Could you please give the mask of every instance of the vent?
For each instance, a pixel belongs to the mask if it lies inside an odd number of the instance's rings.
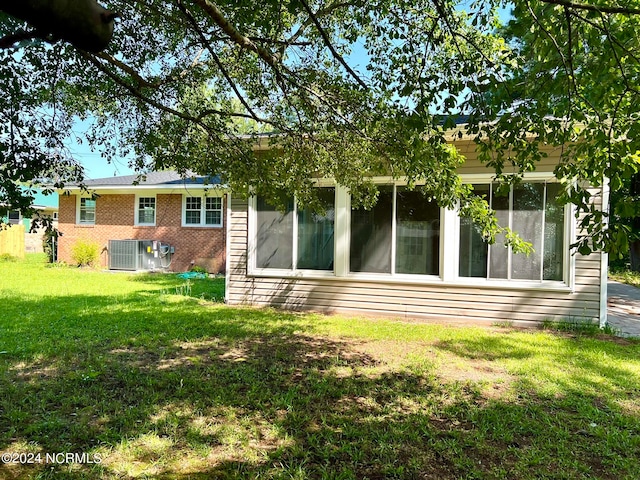
[[[109,269],[114,270],[126,270],[130,271],[143,270],[152,270],[166,268],[170,265],[170,253],[173,249],[166,244],[150,240],[109,240]]]

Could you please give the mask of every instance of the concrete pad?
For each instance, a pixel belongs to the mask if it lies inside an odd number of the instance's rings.
[[[607,302],[607,314],[608,324],[622,336],[631,337],[640,337],[640,288],[609,280],[607,284],[608,299]]]

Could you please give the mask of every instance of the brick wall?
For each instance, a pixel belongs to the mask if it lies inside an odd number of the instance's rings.
[[[95,225],[76,225],[76,215],[77,195],[60,195],[58,228],[62,235],[59,239],[58,248],[58,260],[71,263],[71,247],[80,239],[95,241],[101,246],[101,265],[108,267],[108,241],[130,239],[155,240],[169,244],[175,248],[170,269],[177,272],[187,270],[193,265],[202,266],[212,273],[223,272],[225,268],[226,206],[226,197],[223,206],[223,228],[201,227],[182,227],[182,194],[156,194],[156,226],[135,226],[135,194],[123,194],[113,195],[103,194],[96,200],[96,218]]]

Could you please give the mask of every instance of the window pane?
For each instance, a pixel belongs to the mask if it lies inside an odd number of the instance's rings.
[[[496,240],[494,244],[490,246],[489,274],[488,277],[495,279],[508,279],[508,273],[509,249],[505,247],[505,234],[496,235]],[[496,212],[497,221],[500,226],[509,226],[509,195],[497,195],[493,188],[491,206]]]
[[[561,189],[561,185],[556,183],[546,184],[545,230],[544,239],[543,280],[563,280],[563,275],[564,226],[564,207],[556,201]]]
[[[206,209],[205,218],[205,224],[210,225],[222,225],[222,201],[221,197],[211,197],[206,199],[205,208]]]
[[[220,210],[222,207],[222,201],[221,197],[207,197],[206,200],[206,209],[209,210]]]
[[[198,225],[202,222],[200,222],[201,217],[201,213],[198,209],[198,211],[186,211],[185,218],[185,223],[188,224],[194,224]]]
[[[189,210],[200,210],[201,208],[201,198],[199,197],[187,197],[186,200],[186,209]]]
[[[91,199],[85,198],[81,198],[80,202],[80,221],[83,223],[95,223],[95,211],[96,201]]]
[[[324,213],[312,213],[310,209],[298,210],[298,251],[297,268],[302,269],[327,270],[333,270],[334,256],[334,229],[335,207],[335,188],[322,188],[318,194]]]
[[[401,273],[437,275],[439,271],[440,212],[439,207],[433,202],[427,201],[422,193],[417,191],[410,191],[405,187],[397,188],[396,206],[396,272]]]
[[[391,273],[392,212],[393,208],[393,187],[381,187],[377,204],[371,210],[359,209],[352,209],[351,218],[350,270],[356,272]]]
[[[511,278],[525,280],[541,280],[542,257],[543,215],[544,183],[525,183],[514,188],[513,197],[512,229],[525,241],[532,243],[534,252],[527,256],[523,254],[512,254],[512,273]]]
[[[495,211],[500,226],[507,226],[519,234],[522,239],[532,244],[534,251],[530,256],[512,253],[510,249],[504,246],[504,235],[497,236],[495,244],[489,247],[489,271],[488,278],[499,279],[532,280],[563,280],[564,224],[564,208],[555,201],[562,187],[558,184],[524,183],[512,189],[511,207],[508,196],[497,196],[493,190],[491,205]],[[460,219],[460,260],[459,275],[466,277],[474,276],[482,277],[482,241],[479,234],[473,230],[473,226],[468,219]],[[488,194],[488,186],[481,186],[474,189],[485,188]],[[473,258],[479,258],[478,263]]]
[[[487,278],[488,245],[483,239],[478,228],[474,224],[472,220],[468,218],[460,218],[460,225],[459,265],[459,275],[462,277],[472,277]],[[490,185],[478,185],[474,187],[474,193],[479,196],[484,196],[487,201],[490,201]]]
[[[140,197],[139,200],[138,219],[138,223],[143,224],[155,224],[155,198],[151,197]]]
[[[219,225],[222,223],[221,220],[221,212],[219,211],[208,211],[210,210],[206,211],[206,217],[205,223],[208,225]]]
[[[199,197],[187,197],[185,205],[185,223],[189,225],[199,225],[201,222],[201,211],[202,199]]]
[[[258,196],[256,217],[257,223],[256,250],[256,268],[269,268],[292,269],[293,265],[292,259],[293,255],[292,243],[293,239],[293,202],[290,202],[287,209],[284,213],[279,212],[276,208],[270,205],[262,198]]]

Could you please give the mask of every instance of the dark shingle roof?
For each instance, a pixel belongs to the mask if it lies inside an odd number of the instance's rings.
[[[157,172],[151,172],[141,175],[131,175],[110,177],[95,179],[87,179],[84,183],[87,187],[110,186],[120,186],[124,187],[137,185],[153,186],[168,185],[221,185],[221,178],[217,176],[198,176],[188,170],[184,179],[177,171],[159,171]]]

